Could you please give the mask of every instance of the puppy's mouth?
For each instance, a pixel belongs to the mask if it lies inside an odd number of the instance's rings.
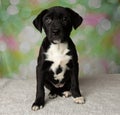
[[[52,43],[57,44],[61,43],[62,39],[62,36],[52,36],[51,39],[52,37],[51,41]]]
[[[63,41],[64,37],[62,33],[57,34],[59,35],[50,34],[49,33],[48,38],[50,41],[51,42],[55,44],[61,43]]]

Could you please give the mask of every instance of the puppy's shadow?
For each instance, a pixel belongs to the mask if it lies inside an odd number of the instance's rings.
[[[102,76],[98,75],[100,76],[95,75],[93,76],[86,76],[79,78],[79,85],[81,92],[83,96],[87,97],[97,92],[102,91],[104,91],[102,90],[108,87],[111,87],[111,83],[108,77],[106,76]]]

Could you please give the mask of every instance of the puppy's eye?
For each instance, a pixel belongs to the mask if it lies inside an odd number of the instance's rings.
[[[52,22],[52,19],[49,17],[48,17],[45,19],[48,24]]]

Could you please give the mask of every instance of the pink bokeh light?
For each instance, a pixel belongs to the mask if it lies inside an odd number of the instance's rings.
[[[106,17],[108,17],[104,14],[95,14],[91,13],[93,14],[90,13],[86,15],[84,19],[84,22],[82,22],[86,25],[96,26],[100,21]]]
[[[3,35],[3,36],[0,37],[0,41],[2,41],[6,43],[8,49],[13,50],[18,50],[18,44],[16,40],[15,41],[14,37],[10,36],[8,37]]]

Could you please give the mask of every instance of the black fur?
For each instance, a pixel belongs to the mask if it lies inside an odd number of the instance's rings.
[[[63,91],[67,91],[70,90],[72,94],[73,97],[80,97],[81,95],[79,88],[78,77],[78,73],[79,69],[78,64],[78,59],[75,46],[69,36],[72,29],[72,28],[76,29],[82,22],[82,17],[80,16],[75,12],[69,8],[60,7],[56,6],[58,7],[54,7],[47,9],[46,9],[39,14],[33,22],[34,25],[41,33],[43,28],[46,34],[46,35],[45,39],[44,39],[39,52],[38,60],[36,69],[37,85],[36,99],[32,106],[36,106],[40,107],[41,105],[44,106],[45,102],[45,95],[44,86],[45,86],[50,90],[50,94],[54,95],[55,94],[63,96],[62,95]],[[64,79],[60,82],[65,84],[64,85],[62,88],[57,88],[52,84],[57,84],[58,82],[58,80],[54,80],[53,75],[54,73],[49,69],[53,62],[49,61],[46,61],[45,58],[46,58],[45,53],[49,48],[51,43],[57,44],[53,41],[58,40],[63,43],[66,42],[68,43],[68,48],[70,51],[66,54],[72,56],[72,58],[67,65],[70,69],[66,71],[64,75]],[[56,74],[59,74],[62,70],[63,69],[59,66],[56,70]]]

